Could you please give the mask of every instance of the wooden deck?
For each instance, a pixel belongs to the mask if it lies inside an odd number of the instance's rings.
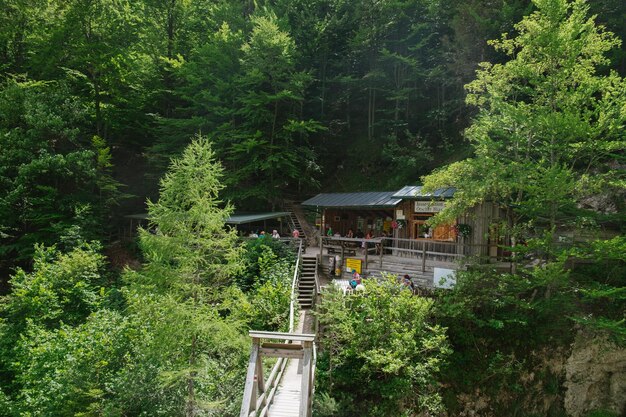
[[[479,258],[492,264],[502,267],[511,264],[496,257],[491,257],[487,255],[491,249],[488,245],[468,244],[461,242],[438,241],[431,239],[402,239],[388,238],[360,239],[336,237],[322,237],[320,241],[320,246],[307,248],[307,254],[319,256],[320,262],[320,271],[329,278],[349,278],[350,274],[345,269],[345,259],[349,258],[362,260],[363,276],[379,276],[384,272],[399,276],[410,275],[415,285],[425,288],[432,288],[434,284],[434,272],[435,268],[454,270],[464,269],[470,257]],[[342,267],[342,276],[334,277],[330,268],[333,257]],[[364,241],[367,245],[367,249],[362,246]]]

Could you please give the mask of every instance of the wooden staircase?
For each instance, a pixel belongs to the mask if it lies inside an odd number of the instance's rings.
[[[317,257],[313,256],[302,256],[302,268],[300,273],[300,277],[298,285],[298,301],[302,309],[309,309],[313,307],[314,299],[316,295],[316,285],[317,263]]]
[[[299,232],[299,237],[306,241],[307,238],[306,233],[299,220],[296,214],[295,215],[294,204],[291,202],[284,202],[284,210],[289,212],[289,220],[291,227],[297,229]]]

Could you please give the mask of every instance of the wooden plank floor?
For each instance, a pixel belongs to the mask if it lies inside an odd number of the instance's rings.
[[[272,404],[268,407],[268,417],[298,417],[301,397],[301,391],[302,375],[298,373],[300,359],[290,359],[287,364],[280,382],[278,385]],[[311,316],[301,309],[296,333],[309,333],[313,330]]]
[[[285,370],[276,392],[273,402],[268,410],[268,417],[297,417],[299,412],[301,393],[301,374],[298,374],[298,359],[290,359]]]

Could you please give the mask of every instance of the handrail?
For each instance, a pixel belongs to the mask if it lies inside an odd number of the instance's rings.
[[[298,243],[299,244],[298,249],[297,259],[295,267],[294,272],[292,283],[291,294],[290,308],[289,317],[289,333],[292,333],[294,330],[295,317],[294,308],[296,297],[296,292],[297,284],[299,273],[299,268],[300,262],[302,255],[302,240],[300,239]]]

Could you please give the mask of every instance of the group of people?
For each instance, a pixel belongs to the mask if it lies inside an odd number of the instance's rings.
[[[258,238],[262,239],[266,237],[267,235],[265,231],[261,230],[257,233],[256,231],[252,231],[248,236],[248,237],[253,238]],[[278,231],[279,230],[274,229],[273,231],[272,229],[271,237],[275,239],[280,239],[281,237]],[[296,229],[295,228],[292,232],[292,237],[296,239],[300,237],[300,232]]]
[[[344,237],[347,238],[368,239],[372,239],[378,237],[391,237],[391,234],[383,230],[378,236],[374,229],[368,229],[367,233],[365,233],[359,228],[356,233],[350,227]],[[333,231],[332,227],[329,226],[326,230],[326,236],[331,237],[342,237],[340,233]]]

